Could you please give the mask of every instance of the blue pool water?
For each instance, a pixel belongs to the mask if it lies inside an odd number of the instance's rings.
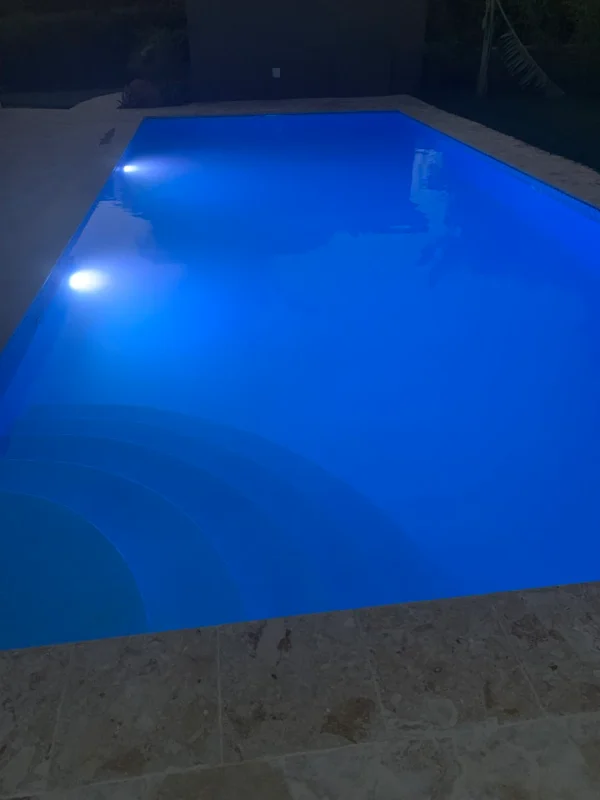
[[[0,360],[0,647],[12,647],[282,615],[598,579],[600,573],[600,217],[597,213],[398,113],[146,120]]]

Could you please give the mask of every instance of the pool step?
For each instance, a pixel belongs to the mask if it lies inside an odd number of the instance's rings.
[[[122,555],[138,585],[151,629],[188,626],[421,599],[453,593],[440,574],[393,522],[363,496],[310,461],[254,434],[180,414],[150,408],[122,406],[35,406],[13,427],[0,468],[0,490],[18,495],[29,494],[69,510],[96,527]]]
[[[122,555],[90,521],[63,506],[29,494],[14,494],[0,491],[0,530],[3,534],[0,565],[0,650],[34,645],[112,636],[123,636],[149,630],[145,607],[135,579]]]
[[[16,435],[11,439],[7,459],[45,464],[49,473],[55,464],[81,467],[77,480],[85,480],[92,494],[85,502],[86,515],[92,519],[97,512],[94,505],[110,498],[112,476],[118,479],[133,499],[136,487],[142,487],[172,508],[167,540],[159,529],[155,533],[158,543],[173,551],[172,558],[188,563],[196,557],[197,544],[200,540],[210,552],[211,558],[204,556],[197,567],[197,578],[217,563],[229,580],[225,582],[238,588],[243,615],[261,618],[279,603],[291,612],[307,603],[306,590],[313,584],[316,577],[313,565],[299,549],[294,550],[294,538],[285,535],[277,525],[235,487],[208,471],[134,441],[136,432],[119,431],[119,425],[98,426],[85,422],[67,420],[58,425],[62,432],[51,435]],[[188,539],[178,537],[181,515],[195,526]],[[287,576],[292,562],[299,580],[293,588]],[[53,475],[49,474],[45,492],[56,493]],[[72,505],[82,499],[69,499],[68,495],[61,494],[62,502]],[[135,539],[127,553],[135,563]],[[114,539],[117,533],[106,526],[106,534]],[[219,615],[223,610],[221,604],[214,611]],[[89,432],[95,435],[82,435],[82,428]]]
[[[150,630],[168,628],[178,618],[181,627],[192,627],[197,624],[214,624],[222,615],[232,620],[240,617],[241,605],[236,586],[222,563],[192,520],[164,498],[138,483],[91,467],[57,461],[31,460],[7,458],[0,461],[0,491],[14,495],[29,495],[67,509],[88,522],[104,535],[126,562],[134,578],[143,601]],[[54,563],[48,563],[48,569],[52,571]]]

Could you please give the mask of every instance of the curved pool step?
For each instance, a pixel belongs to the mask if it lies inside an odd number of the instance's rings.
[[[110,636],[124,636],[148,630],[145,608],[133,575],[117,549],[89,521],[67,509],[39,497],[0,492],[0,531],[4,533],[0,569],[0,650]]]
[[[213,624],[240,619],[242,615],[241,602],[235,585],[222,562],[210,546],[199,527],[188,517],[164,498],[138,483],[87,466],[50,461],[21,460],[4,458],[0,460],[0,491],[43,499],[68,509],[93,525],[119,552],[131,570],[143,601],[149,626],[152,630]],[[18,530],[7,536],[18,535]]]
[[[333,520],[297,490],[288,486],[283,475],[274,474],[256,462],[210,442],[146,424],[117,419],[92,418],[74,419],[60,418],[29,420],[20,424],[11,439],[15,444],[24,433],[38,437],[52,432],[65,436],[110,439],[146,447],[210,475],[246,500],[264,516],[270,529],[274,527],[279,531],[278,549],[291,555],[281,578],[288,586],[287,592],[298,595],[298,608],[307,612],[333,607],[337,604],[352,605],[357,586],[365,586],[365,560],[354,553],[351,539],[347,539]],[[264,551],[262,535],[255,544],[253,561],[260,557],[268,563],[270,556]],[[284,593],[276,602],[277,615],[286,607]],[[245,547],[253,547],[251,540]],[[303,575],[310,576],[306,582]]]
[[[209,472],[249,499],[289,537],[298,543],[298,549],[311,554],[319,581],[311,593],[317,609],[367,604],[382,604],[458,594],[460,590],[449,581],[440,565],[434,562],[432,554],[421,551],[399,527],[365,497],[309,460],[252,433],[175,412],[137,406],[59,405],[33,407],[14,431],[39,434],[54,431],[79,435],[106,436],[147,446]],[[294,568],[291,564],[289,576],[293,578]]]
[[[114,430],[95,431],[96,437],[77,435],[74,430],[82,425],[66,420],[68,432],[52,435],[16,435],[11,438],[5,458],[41,462],[78,464],[140,484],[166,500],[192,520],[217,556],[238,590],[243,616],[247,618],[261,618],[275,615],[283,609],[290,614],[309,607],[311,594],[319,579],[311,556],[280,529],[250,501],[232,487],[205,470],[141,444],[123,441],[128,431]],[[289,580],[290,564],[294,564],[294,583]],[[169,537],[165,535],[164,548],[170,547]]]
[[[106,405],[49,405],[32,407],[23,423],[29,429],[41,420],[80,419],[111,421],[146,425],[158,431],[175,433],[190,442],[190,458],[196,457],[193,451],[195,441],[200,439],[205,447],[209,443],[222,451],[228,451],[264,468],[271,474],[280,477],[287,487],[295,489],[307,500],[339,525],[368,524],[371,528],[375,525],[379,534],[394,532],[394,536],[402,535],[397,526],[366,498],[343,481],[332,475],[315,463],[281,445],[256,434],[230,426],[176,412],[142,406]]]

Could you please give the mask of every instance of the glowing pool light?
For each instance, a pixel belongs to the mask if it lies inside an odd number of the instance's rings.
[[[123,172],[126,173],[133,173],[137,171],[138,167],[134,164],[127,164],[123,166]]]
[[[106,274],[98,270],[92,269],[78,270],[70,276],[68,282],[70,288],[75,291],[80,292],[94,292],[103,288],[107,285],[108,281]]]

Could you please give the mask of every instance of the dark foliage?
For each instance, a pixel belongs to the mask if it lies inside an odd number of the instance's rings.
[[[124,89],[121,100],[121,108],[143,108],[165,105],[176,105],[186,102],[189,98],[189,50],[186,30],[157,29],[151,32],[138,48],[134,52],[130,61],[129,70],[134,79]]]
[[[20,13],[0,18],[0,85],[4,91],[37,91],[70,90],[94,87],[102,88],[123,86],[131,76],[129,70],[131,55],[154,29],[185,29],[185,18],[182,5],[168,4],[139,7],[134,6],[102,11],[81,10],[73,12],[42,14]]]
[[[519,37],[537,61],[556,83],[570,94],[600,94],[600,49],[597,45],[600,40],[600,0],[503,0],[503,5]],[[429,10],[423,84],[425,90],[452,88],[474,88],[482,41],[482,22],[485,5],[484,0],[429,0]],[[508,73],[497,50],[492,53],[490,68],[490,86],[494,90],[515,89],[515,81]]]
[[[156,108],[164,105],[163,97],[162,93],[157,85],[147,80],[141,79],[134,79],[125,87],[122,93],[119,104],[119,108]]]
[[[189,68],[189,50],[186,30],[158,29],[151,32],[138,49],[133,53],[129,66],[132,76],[157,83],[181,81],[187,76]]]

